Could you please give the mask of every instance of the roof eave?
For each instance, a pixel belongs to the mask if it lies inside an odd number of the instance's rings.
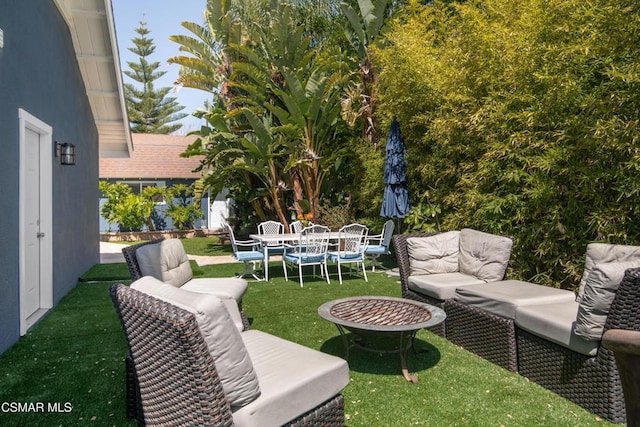
[[[91,107],[99,137],[99,157],[129,157],[133,147],[126,108],[114,18],[111,0],[97,0],[89,2],[81,0],[54,0],[69,27],[76,55]]]

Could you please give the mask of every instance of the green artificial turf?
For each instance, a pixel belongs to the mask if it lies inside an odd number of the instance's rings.
[[[399,355],[372,353],[352,348],[349,358],[351,384],[343,391],[347,426],[403,426],[418,425],[441,426],[597,426],[611,425],[572,403],[515,374],[482,359],[427,331],[419,331],[415,346],[428,352],[408,355],[408,368],[420,378],[418,384],[407,383],[400,374]],[[0,412],[0,425],[40,426],[75,425],[117,426],[136,425],[125,418],[125,386],[124,361],[126,342],[108,294],[109,283],[79,283],[46,317],[0,358],[0,402],[27,402],[58,403],[61,409],[72,408],[69,412],[38,412],[20,413]],[[317,307],[329,300],[356,295],[377,295],[400,296],[398,280],[381,273],[370,273],[368,284],[358,277],[345,276],[344,285],[339,285],[334,269],[330,286],[320,278],[305,277],[305,285],[301,289],[296,278],[285,282],[279,262],[270,263],[271,282],[251,282],[242,305],[252,323],[252,327],[330,354],[343,355],[342,341],[336,328],[317,314]],[[242,269],[240,264],[201,266],[205,276],[229,277]]]
[[[130,273],[126,263],[122,262],[123,263],[96,264],[78,279],[82,282],[114,281],[122,281],[131,279]]]
[[[194,238],[182,239],[183,246],[185,247],[185,251],[189,254],[194,255],[211,256],[232,255],[233,251],[230,244],[222,244],[217,237],[192,237]]]

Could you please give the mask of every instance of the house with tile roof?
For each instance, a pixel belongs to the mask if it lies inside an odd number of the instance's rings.
[[[190,144],[196,140],[197,136],[164,135],[154,134],[134,134],[132,136],[134,148],[129,158],[100,158],[99,173],[100,180],[106,180],[112,183],[123,183],[132,187],[134,194],[140,193],[147,186],[167,187],[178,184],[192,185],[202,174],[193,171],[200,165],[201,157],[195,157],[185,158],[180,156]],[[228,217],[229,209],[229,202],[223,193],[212,198],[210,194],[201,201],[201,208],[203,212],[203,219],[195,222],[194,227],[212,229],[222,228],[222,220]],[[101,215],[100,220],[100,229],[101,233],[117,231],[117,225],[110,226],[106,220]],[[159,202],[156,206],[156,210],[164,217],[163,213],[166,207],[165,202]],[[164,228],[169,230],[173,228],[171,219],[167,217]],[[105,200],[101,198],[100,207]]]

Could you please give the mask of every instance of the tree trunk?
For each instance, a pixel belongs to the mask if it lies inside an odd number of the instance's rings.
[[[363,130],[363,136],[365,140],[372,144],[377,140],[376,127],[374,123],[375,101],[376,101],[375,86],[377,78],[370,55],[369,49],[367,49],[364,61],[360,68],[360,73],[363,85]]]
[[[301,178],[298,170],[292,169],[290,176],[291,176],[291,180],[293,189],[294,201],[294,208],[296,212],[296,216],[303,213],[302,209],[298,202],[304,198],[304,192]]]

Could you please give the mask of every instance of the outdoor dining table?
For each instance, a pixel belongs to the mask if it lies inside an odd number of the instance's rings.
[[[301,235],[300,233],[285,233],[281,234],[250,234],[249,237],[253,240],[260,243],[263,249],[265,262],[264,263],[264,276],[265,282],[269,280],[268,270],[269,252],[268,254],[269,244],[279,243],[292,245],[300,241]],[[338,232],[329,232],[329,240],[335,241],[339,239],[340,233]]]

